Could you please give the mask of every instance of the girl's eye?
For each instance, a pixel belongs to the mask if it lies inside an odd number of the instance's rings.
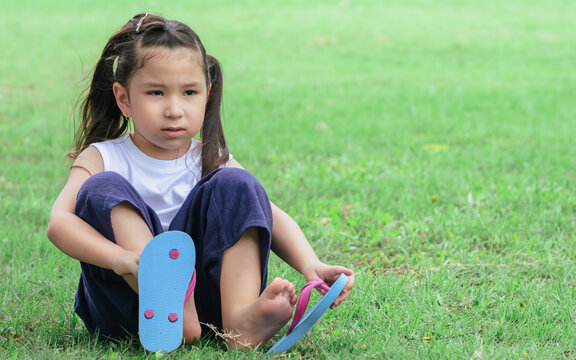
[[[148,94],[150,95],[157,96],[161,96],[162,94],[162,92],[157,90],[153,91],[149,91]]]
[[[183,93],[186,95],[195,95],[197,92],[194,90],[187,90]]]

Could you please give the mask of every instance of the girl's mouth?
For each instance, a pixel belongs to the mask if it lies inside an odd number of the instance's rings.
[[[167,136],[171,138],[176,138],[184,134],[185,130],[184,128],[166,128],[161,131]]]

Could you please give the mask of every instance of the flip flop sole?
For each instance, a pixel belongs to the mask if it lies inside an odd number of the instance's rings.
[[[294,328],[291,333],[284,336],[269,349],[266,355],[277,353],[283,353],[287,351],[310,330],[332,304],[343,290],[349,279],[345,274],[341,274],[331,287],[329,291],[315,304],[309,312],[305,314],[298,324]]]
[[[139,294],[139,335],[142,346],[146,349],[153,352],[171,352],[180,346],[183,336],[183,311],[185,294],[194,272],[195,262],[195,249],[193,241],[186,233],[175,231],[168,231],[155,237],[147,244],[140,257],[138,272]]]

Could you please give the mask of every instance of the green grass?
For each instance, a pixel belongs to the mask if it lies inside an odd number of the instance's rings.
[[[134,342],[101,344],[89,336],[71,310],[80,265],[57,250],[44,236],[49,211],[68,174],[66,155],[74,126],[69,114],[107,37],[135,13],[151,11],[184,21],[196,29],[207,47],[225,66],[225,129],[231,151],[265,186],[271,198],[299,222],[322,259],[354,268],[358,282],[348,301],[327,315],[285,358],[459,358],[576,358],[576,241],[576,106],[576,39],[574,35],[575,3],[563,0],[529,1],[313,1],[217,1],[175,4],[155,1],[75,2],[30,0],[3,4],[0,17],[0,205],[0,358],[153,359]],[[197,346],[183,347],[164,358],[263,358],[263,349],[229,354],[221,342],[203,340]],[[270,265],[271,276],[281,275],[303,286],[299,275],[274,257]]]

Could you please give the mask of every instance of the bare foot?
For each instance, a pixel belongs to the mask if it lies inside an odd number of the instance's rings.
[[[201,327],[198,318],[197,311],[195,305],[194,296],[194,292],[190,297],[186,303],[184,307],[183,318],[183,335],[185,344],[193,344],[196,340],[200,338],[201,334]]]
[[[291,318],[294,306],[297,300],[296,292],[292,283],[286,280],[279,278],[275,278],[262,293],[256,301],[250,304],[238,306],[231,315],[229,323],[225,325],[226,330],[231,332],[231,336],[227,340],[228,346],[232,349],[250,348],[267,341],[281,329]]]

